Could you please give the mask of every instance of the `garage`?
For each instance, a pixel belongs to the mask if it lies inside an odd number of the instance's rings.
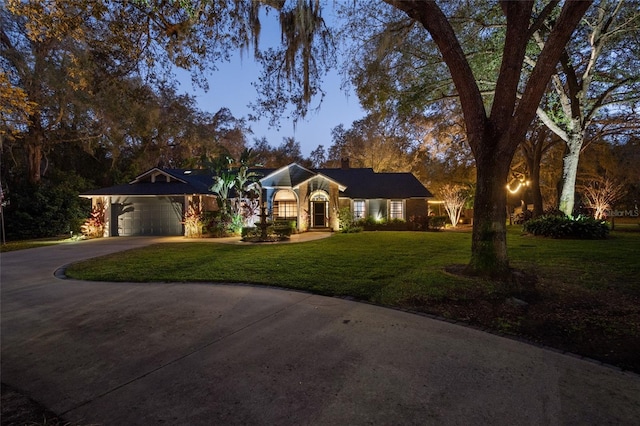
[[[183,207],[181,197],[113,197],[111,207],[111,223],[116,225],[111,227],[111,236],[176,236],[183,235],[182,215]]]
[[[129,183],[93,190],[80,194],[80,196],[91,199],[93,209],[98,209],[104,211],[104,236],[184,236],[183,215],[185,203],[190,203],[196,196],[202,203],[202,198],[211,196],[210,188],[213,183],[211,174],[205,171],[199,173],[189,170],[168,169],[164,170],[154,168],[139,176]]]

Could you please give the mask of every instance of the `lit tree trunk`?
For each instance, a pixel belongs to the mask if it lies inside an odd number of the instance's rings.
[[[573,212],[575,201],[575,190],[580,154],[584,139],[581,134],[569,134],[569,138],[566,143],[567,147],[566,154],[563,159],[563,172],[562,189],[559,202],[559,209],[569,217],[573,217]]]
[[[597,64],[603,51],[608,44],[613,45],[615,38],[627,33],[637,33],[637,25],[631,24],[639,18],[637,5],[623,0],[600,1],[596,12],[588,21],[586,32],[582,35],[588,42],[588,50],[584,49],[584,57],[576,53],[580,50],[577,44],[571,57],[567,49],[561,56],[559,62],[562,73],[556,73],[552,78],[553,86],[559,100],[564,116],[555,121],[541,109],[537,113],[547,127],[563,139],[567,146],[566,154],[563,160],[563,169],[562,188],[560,192],[559,209],[568,216],[572,218],[575,202],[575,189],[580,153],[585,146],[586,130],[600,110],[608,105],[614,105],[621,102],[621,98],[636,97],[637,89],[624,89],[621,94],[618,89],[623,88],[628,82],[637,81],[637,74],[632,71],[630,75],[618,72],[612,73],[608,71],[604,73],[598,71]],[[543,50],[545,43],[535,33],[538,44]],[[621,51],[617,60],[623,61],[626,57]],[[622,69],[625,65],[616,65]],[[625,49],[634,50],[630,46]],[[591,87],[592,81],[596,83]]]

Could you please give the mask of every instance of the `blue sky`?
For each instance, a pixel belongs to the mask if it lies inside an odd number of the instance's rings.
[[[300,144],[303,155],[307,156],[319,145],[324,145],[326,150],[331,144],[331,129],[342,123],[348,128],[354,120],[362,118],[365,114],[352,90],[347,93],[340,88],[341,78],[337,72],[333,72],[324,79],[323,88],[326,94],[319,111],[311,110],[305,120],[299,120],[295,127],[292,121],[282,120],[279,129],[269,127],[268,119],[249,123],[254,133],[249,140],[253,143],[253,138],[266,137],[270,145],[276,147],[281,144],[284,137],[294,137]],[[180,91],[194,95],[201,110],[213,113],[224,107],[228,108],[236,118],[246,117],[252,112],[248,105],[257,98],[256,90],[250,83],[257,81],[259,73],[258,67],[251,58],[246,57],[241,60],[238,55],[229,63],[219,64],[219,70],[208,75],[209,91],[205,92],[201,89],[193,87],[190,77],[187,72],[179,72],[178,77],[181,83]],[[317,100],[311,106],[317,105]]]
[[[365,115],[353,90],[346,92],[341,89],[341,78],[337,70],[323,79],[323,89],[326,94],[318,113],[313,108],[304,120],[299,120],[294,127],[294,122],[282,120],[279,129],[269,127],[268,119],[249,123],[254,133],[250,138],[251,145],[254,138],[266,137],[270,145],[276,147],[282,143],[284,137],[294,137],[301,145],[302,155],[307,156],[319,145],[324,145],[326,150],[331,144],[331,129],[340,124],[344,124],[348,129],[353,121],[361,118]],[[218,70],[208,75],[209,90],[206,94],[203,90],[193,87],[189,74],[183,71],[178,73],[178,77],[181,82],[181,91],[189,93],[195,97],[201,110],[213,113],[224,107],[228,108],[236,118],[246,117],[252,112],[248,105],[256,99],[257,93],[251,83],[258,81],[260,70],[248,52],[242,59],[239,54],[234,55],[230,62],[217,64]],[[262,28],[260,42],[260,48],[273,46],[280,43],[280,28],[274,13],[267,15],[262,11],[261,16]],[[329,4],[322,16],[327,20],[333,20],[335,4]],[[318,104],[316,100],[312,107]]]

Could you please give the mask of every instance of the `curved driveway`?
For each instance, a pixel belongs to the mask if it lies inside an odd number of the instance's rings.
[[[21,390],[75,424],[134,425],[158,424],[185,425],[239,424],[342,425],[372,424],[475,425],[636,424],[640,418],[640,376],[469,328],[408,313],[366,304],[290,291],[238,285],[98,283],[56,279],[53,272],[69,262],[156,242],[154,238],[110,238],[0,254],[1,280],[2,381]]]

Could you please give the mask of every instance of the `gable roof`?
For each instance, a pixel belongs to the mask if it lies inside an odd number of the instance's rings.
[[[308,180],[316,175],[316,173],[295,163],[293,163],[274,171],[267,169],[256,169],[256,172],[264,174],[264,177],[259,180],[262,186],[271,188],[286,187],[295,187],[303,182]]]
[[[119,195],[128,196],[163,196],[197,194],[210,194],[209,189],[213,182],[211,174],[205,171],[199,170],[165,169],[154,168],[143,173],[127,184],[124,184],[88,191],[79,195],[83,197]]]
[[[263,187],[274,188],[294,188],[314,178],[323,178],[338,184],[342,196],[354,199],[377,199],[429,198],[433,196],[412,173],[376,173],[370,168],[331,168],[309,169],[293,163],[278,169],[252,169],[251,171],[263,176],[259,180]],[[84,197],[118,195],[127,196],[162,196],[199,194],[204,195],[212,195],[210,189],[213,183],[213,176],[209,171],[201,170],[167,169],[153,168],[140,175],[129,183],[85,192],[79,195]]]
[[[340,191],[344,191],[345,187],[342,183],[328,176],[324,175],[318,171],[305,168],[295,163],[293,163],[276,170],[270,169],[256,169],[251,171],[266,176],[258,180],[264,188],[297,188],[302,184],[316,178],[324,179],[334,183],[339,186]]]

